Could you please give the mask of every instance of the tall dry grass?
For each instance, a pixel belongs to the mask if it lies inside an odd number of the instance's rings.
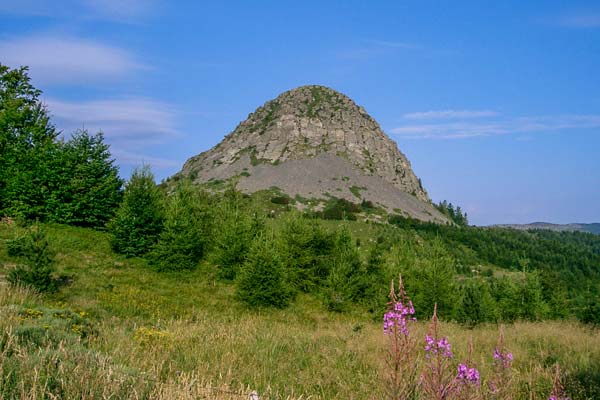
[[[221,317],[209,310],[199,310],[192,319],[150,321],[145,325],[118,318],[106,318],[93,321],[94,333],[84,338],[74,330],[54,322],[46,314],[60,314],[42,307],[39,298],[23,289],[11,289],[3,285],[0,289],[0,326],[2,334],[0,349],[0,399],[78,398],[87,399],[123,398],[190,399],[194,398],[233,399],[246,398],[255,389],[263,399],[384,399],[385,352],[386,340],[378,323],[355,321],[347,317],[326,313],[310,322],[295,316],[293,310],[271,314],[249,314]],[[552,387],[553,365],[558,361],[566,375],[600,365],[600,333],[574,322],[543,322],[539,323],[518,323],[504,327],[506,347],[514,354],[514,396],[520,399],[544,399]],[[492,355],[498,336],[498,326],[488,325],[470,329],[451,323],[440,323],[440,330],[453,344],[457,362],[467,355],[469,338],[473,340],[473,360],[483,376],[491,374]],[[416,324],[416,336],[424,336],[428,325],[424,322]],[[584,398],[575,393],[572,398]]]

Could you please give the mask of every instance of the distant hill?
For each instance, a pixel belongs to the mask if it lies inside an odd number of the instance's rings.
[[[522,230],[539,229],[544,229],[556,231],[578,231],[587,232],[600,235],[600,223],[581,223],[559,224],[555,224],[543,222],[535,222],[528,224],[503,224],[495,225],[493,226],[510,228]]]
[[[357,203],[368,201],[387,210],[425,221],[447,222],[447,218],[432,205],[428,195],[406,157],[367,112],[348,97],[332,89],[321,86],[303,86],[284,93],[260,107],[212,149],[188,159],[178,176],[189,177],[196,183],[207,183],[235,178],[239,180],[237,188],[248,193],[275,187],[291,197],[323,199],[341,198]]]

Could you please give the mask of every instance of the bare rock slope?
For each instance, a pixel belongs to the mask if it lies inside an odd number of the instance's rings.
[[[284,93],[260,107],[213,148],[189,159],[184,165],[180,175],[189,177],[199,183],[215,179],[224,180],[235,176],[239,178],[238,188],[247,192],[277,187],[292,197],[298,195],[307,198],[325,198],[332,196],[354,201],[369,200],[393,212],[401,212],[408,216],[424,220],[447,221],[432,205],[419,179],[415,176],[407,159],[399,150],[396,144],[382,131],[377,122],[347,96],[323,86],[303,86]]]

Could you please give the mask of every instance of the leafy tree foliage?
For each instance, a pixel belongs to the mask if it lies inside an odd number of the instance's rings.
[[[246,260],[237,280],[237,297],[243,302],[251,307],[273,307],[282,308],[288,305],[291,296],[290,291],[285,281],[284,268],[280,255],[277,250],[273,245],[273,239],[272,235],[262,234],[254,240]]]
[[[84,132],[76,132],[67,143],[58,140],[59,133],[51,123],[46,109],[39,99],[41,91],[32,86],[26,67],[11,69],[0,64],[0,155],[0,214],[7,214],[30,220],[38,219],[94,227],[103,226],[112,217],[120,198],[122,184],[101,133],[91,136]]]
[[[158,240],[159,235],[163,228],[164,214],[163,208],[164,204],[163,195],[155,183],[153,175],[149,167],[145,166],[140,169],[136,168],[125,188],[123,200],[114,218],[108,227],[111,234],[111,246],[114,251],[129,256],[139,256],[147,253]]]
[[[51,189],[57,185],[56,174],[52,173],[56,154],[61,151],[56,139],[59,134],[51,123],[46,109],[38,98],[42,92],[32,86],[27,67],[12,69],[0,64],[0,155],[0,211],[29,218],[46,217],[48,211],[46,205]]]
[[[160,234],[158,242],[148,256],[151,264],[161,271],[173,271],[193,269],[205,254],[208,247],[211,230],[212,217],[209,212],[208,198],[194,188],[190,182],[184,181],[179,183],[173,194],[168,197],[164,222],[164,228]]]

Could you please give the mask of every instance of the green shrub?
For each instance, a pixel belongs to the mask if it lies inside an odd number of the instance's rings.
[[[279,195],[271,198],[270,201],[274,204],[285,205],[289,205],[290,203],[290,198],[287,196],[283,195]]]
[[[273,307],[282,308],[288,305],[291,295],[284,278],[284,268],[280,256],[274,246],[274,241],[272,235],[268,235],[262,234],[254,240],[245,262],[241,270],[237,280],[237,297],[243,302],[251,307]]]
[[[154,181],[154,177],[148,166],[144,166],[140,169],[135,169],[125,189],[123,200],[114,218],[108,227],[111,235],[110,245],[115,252],[129,256],[139,256],[147,253],[156,242],[163,227],[164,212],[163,211],[164,203],[162,194]]]
[[[16,257],[20,257],[25,256],[27,250],[29,239],[27,236],[18,236],[13,239],[7,241],[7,252],[9,256]]]
[[[54,255],[49,245],[45,231],[42,226],[38,224],[31,227],[27,235],[21,238],[15,239],[10,247],[9,254],[17,255],[22,263],[10,271],[7,277],[8,281],[13,285],[21,285],[30,286],[41,292],[51,292],[57,290],[57,281],[53,276],[54,269],[52,265],[54,261]]]
[[[361,203],[361,208],[363,211],[367,211],[375,209],[375,205],[374,204],[371,200],[367,200],[363,199]]]
[[[356,216],[354,214],[362,211],[359,205],[353,203],[345,199],[337,199],[337,198],[329,201],[322,212],[322,218],[330,220],[356,220]]]

